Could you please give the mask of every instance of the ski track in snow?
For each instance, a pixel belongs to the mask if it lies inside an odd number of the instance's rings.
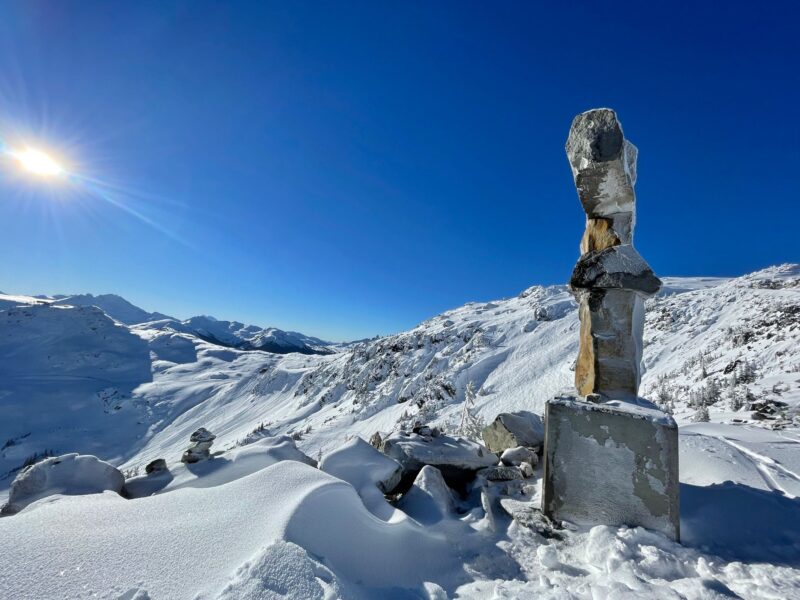
[[[782,486],[779,480],[781,474],[800,484],[800,475],[785,467],[775,460],[768,456],[760,454],[741,444],[734,442],[730,437],[716,436],[715,437],[738,451],[753,463],[762,474],[766,483],[773,489],[781,492],[790,498],[798,497]],[[797,450],[800,451],[800,443]]]

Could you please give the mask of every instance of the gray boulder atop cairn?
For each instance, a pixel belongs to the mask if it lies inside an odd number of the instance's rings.
[[[614,110],[603,108],[583,113],[574,118],[565,147],[579,197],[586,216],[586,227],[580,243],[581,255],[573,271],[569,285],[579,305],[580,331],[574,390],[548,402],[545,411],[544,478],[542,500],[544,513],[552,518],[587,525],[618,525],[643,526],[660,531],[675,539],[679,538],[677,426],[672,418],[638,395],[641,373],[645,299],[658,292],[662,283],[632,245],[636,218],[635,195],[637,148],[626,140]]]
[[[190,437],[191,444],[187,450],[182,455],[181,461],[185,463],[195,463],[210,458],[210,448],[216,436],[206,429],[202,427],[194,432]]]

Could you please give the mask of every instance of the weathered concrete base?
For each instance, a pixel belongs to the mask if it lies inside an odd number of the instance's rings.
[[[662,532],[673,539],[679,540],[678,430],[675,421],[661,411],[622,403],[618,405],[595,404],[568,397],[552,399],[546,404],[543,497],[543,512],[552,519],[569,521],[581,525],[617,525],[640,526]]]

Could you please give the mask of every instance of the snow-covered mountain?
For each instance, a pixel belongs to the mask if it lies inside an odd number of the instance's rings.
[[[113,294],[94,295],[90,294],[80,294],[76,295],[61,295],[53,296],[53,304],[58,305],[81,306],[96,306],[112,318],[127,325],[132,325],[160,319],[171,318],[166,315],[156,312],[150,313],[136,306],[120,296]]]
[[[497,525],[479,507],[425,528],[394,510],[388,522],[369,513],[355,489],[340,479],[285,458],[287,433],[313,459],[328,455],[354,437],[390,432],[421,422],[456,429],[468,387],[474,389],[477,416],[487,421],[503,410],[541,410],[546,400],[571,384],[579,334],[574,300],[564,286],[532,287],[513,298],[465,305],[435,317],[406,332],[350,345],[330,346],[308,337],[302,343],[330,351],[327,355],[254,351],[263,330],[203,317],[181,322],[167,318],[128,325],[97,307],[52,302],[53,298],[0,297],[0,503],[19,467],[45,454],[91,453],[133,474],[155,458],[165,458],[172,471],[157,495],[126,502],[113,493],[60,497],[0,522],[0,534],[21,541],[13,560],[0,562],[0,589],[14,596],[73,597],[79,593],[107,597],[271,597],[265,590],[300,598],[445,597],[522,597],[800,598],[800,415],[800,265],[780,265],[738,278],[666,278],[663,292],[647,302],[642,393],[674,412],[680,427],[683,546],[641,529],[614,528],[568,529],[549,540],[514,522]],[[201,468],[178,462],[191,433],[202,425],[217,435],[213,448],[225,454]],[[56,562],[36,560],[44,552]]]
[[[0,384],[5,410],[16,417],[0,422],[0,440],[11,444],[0,452],[0,486],[8,485],[10,475],[27,457],[46,451],[89,451],[129,468],[182,450],[191,431],[202,425],[218,434],[217,445],[232,446],[263,423],[270,432],[302,436],[301,446],[313,454],[335,447],[345,437],[391,431],[419,420],[453,429],[468,385],[477,389],[476,410],[487,421],[501,411],[532,409],[541,413],[545,400],[571,385],[579,326],[574,301],[565,286],[533,286],[514,298],[484,303],[470,303],[430,319],[409,331],[348,346],[334,346],[297,334],[303,349],[284,355],[240,350],[285,343],[277,332],[201,316],[181,322],[169,318],[125,327],[98,309],[51,304],[12,307],[0,312]],[[774,416],[763,410],[768,426],[793,417],[800,402],[800,266],[784,264],[735,279],[666,278],[664,292],[648,302],[642,393],[671,409],[680,423],[696,419],[702,397],[713,421],[750,420],[759,402],[778,408]],[[317,348],[330,354],[303,354],[305,348]]]
[[[210,316],[196,316],[183,321],[170,319],[150,325],[155,327],[192,334],[211,343],[244,350],[259,350],[281,354],[296,352],[303,354],[330,354],[332,343],[296,332],[286,331],[275,328],[263,328],[234,321],[218,320]]]

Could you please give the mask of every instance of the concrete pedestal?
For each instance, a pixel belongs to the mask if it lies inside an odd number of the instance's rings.
[[[617,525],[640,526],[659,531],[678,541],[679,537],[678,429],[674,420],[661,411],[628,404],[596,404],[569,397],[552,399],[546,404],[543,497],[543,512],[549,517],[582,525]]]

